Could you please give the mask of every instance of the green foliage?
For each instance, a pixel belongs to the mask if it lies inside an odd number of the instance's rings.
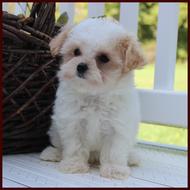
[[[68,21],[68,16],[67,12],[63,12],[59,17],[57,20],[57,24],[60,26],[64,26]]]
[[[187,20],[188,7],[187,3],[181,3],[180,6],[179,23],[178,40],[178,45],[177,58],[181,60],[183,62],[185,62],[187,59],[187,41],[188,41],[187,37],[188,33]]]
[[[119,20],[119,13],[120,7],[120,3],[106,3],[105,6],[105,10],[106,16],[116,18],[114,19]]]
[[[146,42],[151,40],[155,40],[156,38],[157,21],[158,9],[158,3],[140,3],[139,10],[139,23],[138,32],[138,36],[141,42]]]

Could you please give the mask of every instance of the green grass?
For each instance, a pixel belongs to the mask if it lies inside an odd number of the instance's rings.
[[[135,73],[135,77],[136,87],[141,88],[152,89],[154,85],[154,64],[149,64],[144,67],[144,68],[140,70],[136,70]],[[187,64],[185,64],[177,63],[176,66],[175,78],[174,85],[174,90],[179,91],[187,91]]]
[[[141,88],[152,89],[154,84],[154,65],[152,64],[148,64],[150,65],[146,65],[143,69],[137,70],[135,72],[135,83],[137,88]]]
[[[175,74],[174,89],[177,91],[187,91],[187,75],[188,77],[187,72],[187,64],[182,64],[178,63],[180,64],[176,64],[176,70]]]
[[[187,129],[178,128],[167,126],[149,124],[141,123],[139,131],[138,138],[142,140],[150,141],[167,144],[172,144],[180,146],[187,146]],[[140,88],[153,89],[154,79],[154,64],[149,64],[151,65],[147,65],[144,69],[136,71],[135,74],[136,87]],[[187,91],[187,64],[183,64],[177,63],[176,66],[174,89],[174,90],[179,91]]]
[[[149,141],[166,144],[171,144],[181,146],[187,146],[187,129],[171,127],[169,126],[156,125],[150,124],[141,123],[140,126],[138,135],[138,139],[142,140]]]

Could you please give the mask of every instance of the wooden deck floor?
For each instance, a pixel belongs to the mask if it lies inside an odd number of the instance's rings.
[[[8,156],[3,156],[3,187],[187,187],[187,155],[183,153],[174,152],[162,150],[157,150],[150,148],[139,147],[139,151],[141,156],[141,165],[138,167],[133,167],[131,176],[126,180],[113,180],[100,177],[98,168],[91,168],[90,172],[86,174],[63,174],[57,170],[58,164],[56,163],[41,161],[39,158],[39,154],[27,154]]]

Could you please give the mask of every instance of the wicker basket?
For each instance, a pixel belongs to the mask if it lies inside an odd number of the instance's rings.
[[[3,154],[21,153],[41,151],[49,142],[46,133],[50,125],[50,117],[57,84],[56,73],[58,66],[58,60],[52,57],[50,53],[48,44],[51,38],[57,31],[55,24],[55,3],[34,3],[29,17],[25,18],[13,15],[3,11],[3,91]]]

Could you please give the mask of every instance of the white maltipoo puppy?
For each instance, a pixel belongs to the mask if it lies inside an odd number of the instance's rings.
[[[129,165],[137,164],[138,158],[132,153],[140,120],[140,115],[139,102],[137,92],[134,86],[134,69],[142,67],[145,63],[143,55],[136,39],[130,36],[122,26],[118,22],[105,18],[90,18],[73,27],[67,26],[63,27],[58,35],[54,37],[50,43],[50,47],[52,55],[60,55],[63,57],[58,75],[59,83],[56,95],[52,118],[52,124],[48,133],[50,137],[52,145],[46,148],[41,154],[41,160],[60,161],[60,170],[67,173],[80,173],[88,171],[90,162],[100,161],[100,174],[105,177],[122,179],[128,177],[130,173]]]

